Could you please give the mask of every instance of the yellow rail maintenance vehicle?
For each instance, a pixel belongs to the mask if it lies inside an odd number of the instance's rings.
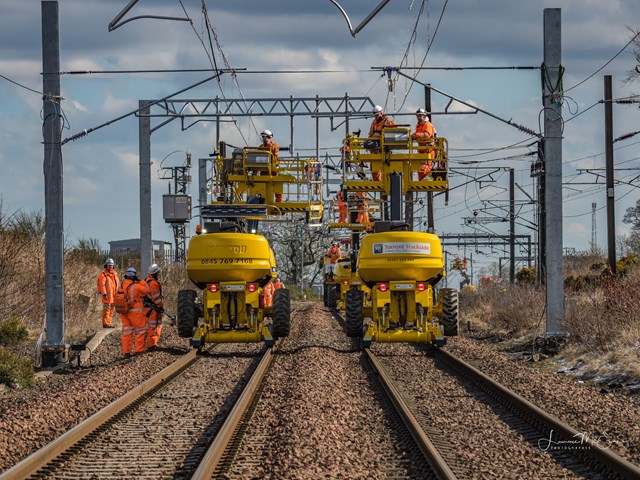
[[[334,268],[337,267],[339,260],[336,262],[332,262],[329,256],[325,255],[322,262],[323,278],[323,304],[330,309],[334,310],[338,308],[340,286],[334,275]]]
[[[201,207],[201,220],[200,233],[190,239],[187,255],[187,275],[202,293],[192,290],[178,291],[178,332],[181,337],[190,338],[191,345],[199,349],[209,343],[243,343],[264,341],[267,346],[272,346],[277,338],[288,336],[290,329],[290,294],[287,288],[274,289],[273,295],[267,293],[266,287],[278,275],[274,253],[266,237],[257,232],[261,221],[286,220],[293,216],[304,214],[308,222],[318,222],[322,219],[321,186],[316,179],[318,162],[308,159],[277,159],[269,152],[248,148],[236,149],[230,158],[224,157],[225,145],[221,144],[221,154],[213,159],[212,181],[209,187],[213,201]]]
[[[338,260],[336,263],[334,278],[336,285],[337,308],[340,310],[344,310],[344,300],[346,292],[349,288],[352,276],[351,259],[349,256]]]
[[[437,302],[434,302],[434,287],[445,275],[440,240],[436,235],[422,232],[400,231],[386,231],[365,236],[362,242],[358,259],[358,272],[363,282],[371,288],[371,323],[364,332],[363,293],[353,290],[346,294],[346,319],[348,336],[362,337],[363,346],[367,347],[373,342],[404,342],[429,343],[439,346],[445,345],[445,336],[458,335],[458,302],[456,289],[439,289]]]
[[[448,148],[446,138],[433,138],[427,143],[419,143],[412,138],[410,128],[401,126],[382,129],[381,138],[362,138],[351,134],[346,140],[345,172],[358,172],[344,178],[343,185],[347,191],[362,192],[368,196],[370,202],[379,201],[382,220],[370,219],[363,229],[373,231],[364,235],[357,247],[357,275],[370,290],[370,307],[365,304],[366,292],[354,288],[346,292],[345,303],[347,334],[351,337],[360,338],[364,347],[369,347],[372,342],[404,342],[427,343],[442,347],[446,342],[445,336],[458,335],[458,299],[456,290],[442,288],[434,295],[436,285],[445,275],[445,271],[440,240],[435,234],[411,231],[411,226],[403,220],[403,207],[407,194],[417,192],[448,192]],[[365,326],[364,317],[371,317],[371,322]]]
[[[342,292],[344,282],[348,280],[351,274],[351,261],[349,257],[349,238],[342,238],[337,240],[334,239],[328,247],[322,261],[323,283],[323,295],[324,305],[333,310],[344,308],[341,302]]]
[[[348,291],[353,290],[361,290],[363,293],[363,312],[364,316],[371,316],[371,291],[361,279],[350,257],[338,259],[336,265],[334,277],[336,288],[336,309],[346,311],[346,296]]]

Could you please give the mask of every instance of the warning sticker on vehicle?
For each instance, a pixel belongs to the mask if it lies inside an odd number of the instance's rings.
[[[381,254],[415,254],[430,255],[430,243],[420,242],[385,242],[383,243],[376,243],[372,245],[374,255]]]

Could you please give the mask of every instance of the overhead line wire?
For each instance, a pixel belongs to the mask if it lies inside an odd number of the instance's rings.
[[[445,2],[443,6],[433,35],[428,45],[420,66],[423,67],[434,41],[436,37],[449,1],[445,0]],[[404,105],[409,94],[420,71],[418,70],[415,75],[412,79],[413,81],[405,93],[400,109],[401,110]]]
[[[564,90],[564,94],[565,93],[581,85],[590,79],[606,67],[610,63],[616,58],[637,38],[640,33],[637,33],[626,43],[622,49],[617,52],[614,56],[601,67],[593,73],[580,82],[573,86],[569,88]]]
[[[19,83],[19,82],[15,81],[8,77],[4,75],[0,74],[0,78],[2,78],[11,83],[26,90],[36,93],[42,96],[49,96],[39,91],[31,88]]]

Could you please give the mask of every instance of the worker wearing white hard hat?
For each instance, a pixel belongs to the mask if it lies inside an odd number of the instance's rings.
[[[395,126],[394,121],[385,115],[382,106],[376,105],[372,111],[374,118],[370,126],[369,134],[369,138],[373,138],[377,139],[381,137],[383,128],[388,127]],[[382,171],[372,171],[372,179],[375,181],[382,181]],[[372,153],[381,153],[380,148],[374,148],[369,151]]]
[[[104,263],[104,269],[99,275],[97,281],[97,290],[100,295],[103,306],[102,313],[102,328],[114,328],[113,321],[113,316],[115,311],[114,298],[115,292],[119,285],[119,279],[117,271],[115,269],[115,261],[111,258],[107,258]]]
[[[279,146],[273,139],[273,134],[270,130],[265,129],[261,133],[262,144],[257,148],[261,150],[266,150],[271,152],[272,156],[272,160],[271,167],[269,172],[261,171],[260,174],[263,175],[267,175],[270,173],[274,176],[278,175],[279,161]],[[282,203],[282,193],[275,193],[275,203]]]

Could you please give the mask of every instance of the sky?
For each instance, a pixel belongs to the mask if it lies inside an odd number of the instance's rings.
[[[509,120],[541,133],[541,70],[503,67],[539,67],[543,60],[543,8],[560,8],[562,17],[563,109],[563,246],[581,251],[589,249],[592,233],[592,203],[596,203],[597,245],[606,251],[606,200],[603,180],[583,170],[604,168],[604,108],[602,104],[605,75],[612,75],[614,99],[640,93],[640,82],[623,82],[636,65],[630,31],[640,29],[640,4],[635,0],[536,0],[391,0],[354,38],[338,8],[329,0],[292,1],[206,0],[205,5],[215,36],[212,41],[216,65],[239,69],[235,81],[229,73],[177,96],[182,99],[325,97],[368,97],[401,123],[415,123],[411,113],[424,105],[424,87],[394,75],[391,92],[386,77],[372,67],[401,66],[407,75],[492,114],[460,114],[469,110],[434,91],[432,120],[440,136],[448,139],[452,173],[448,205],[442,195],[435,198],[435,233],[507,233],[507,222],[467,225],[465,219],[477,212],[479,217],[506,216],[509,196],[508,166],[515,169],[517,216],[516,234],[532,235],[534,182],[530,175],[534,138],[493,117]],[[212,68],[210,45],[201,0],[140,0],[124,19],[139,15],[185,17],[185,12],[193,22],[137,19],[109,32],[107,27],[129,0],[59,0],[60,54],[62,72],[197,69]],[[3,215],[44,210],[42,123],[42,82],[41,1],[3,0],[0,4],[0,76],[0,120],[0,197]],[[66,244],[73,245],[80,239],[97,239],[105,249],[111,240],[139,238],[138,118],[129,116],[62,146],[64,170],[64,219]],[[109,122],[136,109],[140,99],[159,99],[211,76],[211,72],[181,73],[124,73],[62,74],[61,83],[65,121],[64,138]],[[173,241],[173,233],[162,217],[162,195],[168,193],[167,167],[183,165],[188,151],[196,160],[213,152],[216,128],[214,122],[200,122],[185,130],[173,121],[151,135],[153,239]],[[630,232],[622,220],[625,211],[639,200],[635,168],[640,168],[640,135],[615,144],[616,179],[622,182],[615,187],[617,236]],[[291,143],[288,117],[263,117],[221,124],[221,139],[235,145],[258,144],[260,130],[270,128],[281,145]],[[296,116],[293,144],[300,155],[315,155],[315,120]],[[639,129],[638,104],[613,106],[614,138]],[[477,272],[507,254],[491,247],[446,247],[451,255],[473,256]],[[337,155],[344,129],[320,120],[320,155]],[[338,0],[355,28],[380,2],[376,0]],[[351,129],[367,129],[371,118],[351,120]],[[189,191],[197,197],[196,182]]]

